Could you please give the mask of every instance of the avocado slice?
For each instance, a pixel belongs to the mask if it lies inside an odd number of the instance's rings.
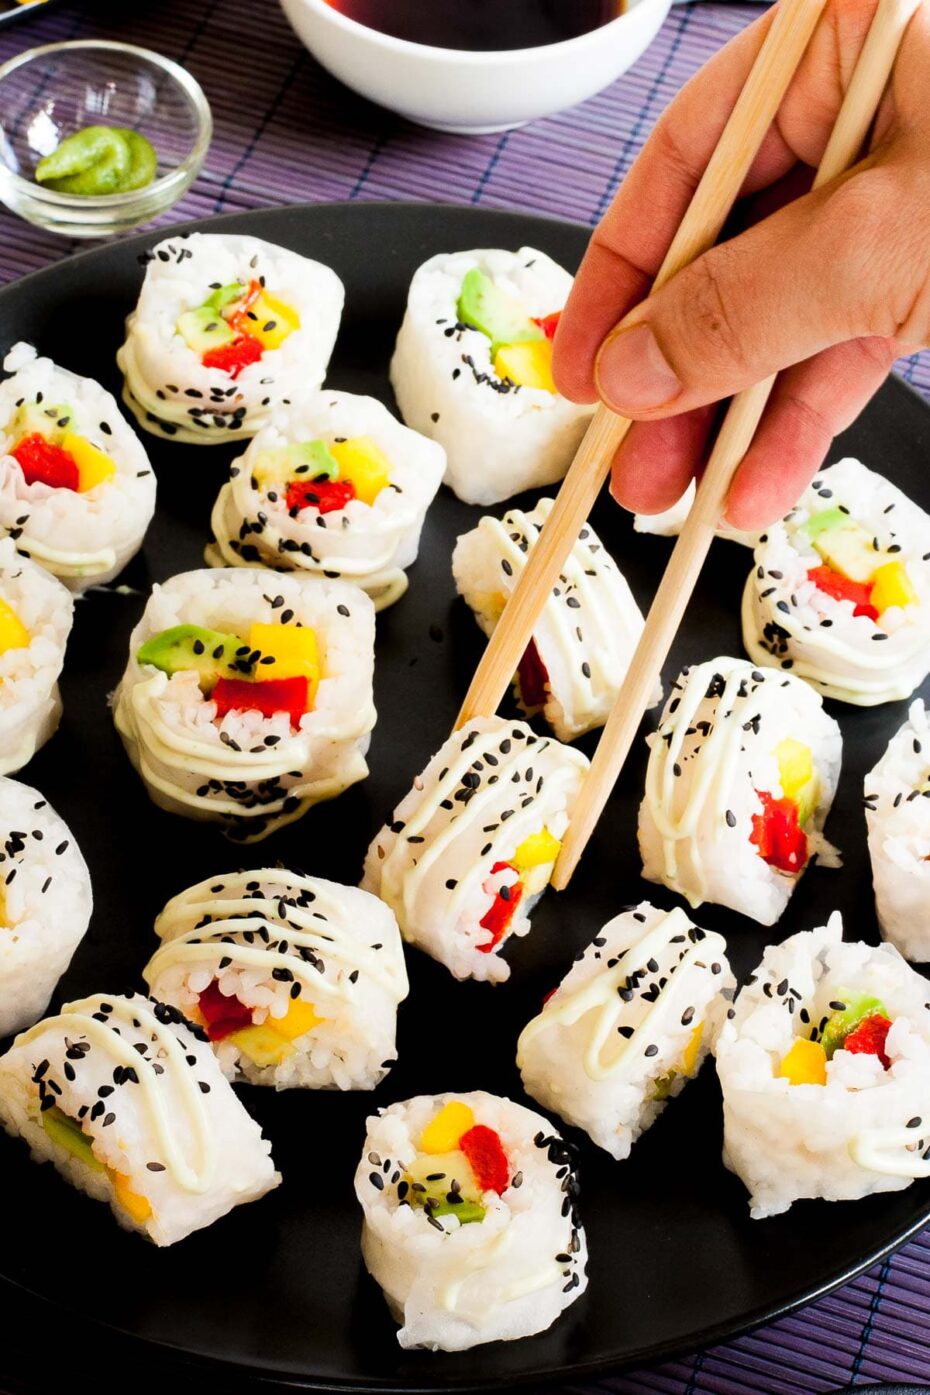
[[[425,1208],[435,1217],[454,1213],[462,1224],[483,1220],[486,1208],[481,1204],[481,1195],[466,1157],[461,1151],[456,1150],[445,1154],[424,1154],[417,1157],[407,1170],[405,1178],[407,1184],[406,1199],[412,1206]]]
[[[75,418],[74,409],[69,405],[34,401],[22,404],[16,412],[8,429],[11,436],[18,439],[28,435],[39,434],[54,444],[59,444],[68,430],[74,430]]]
[[[244,678],[251,675],[250,648],[238,635],[223,633],[195,625],[183,624],[162,631],[148,639],[137,651],[136,658],[139,665],[151,665],[169,674],[193,670],[200,674],[200,688],[205,693],[209,693],[220,677]]]
[[[457,318],[463,324],[478,329],[492,341],[491,354],[493,358],[501,346],[544,339],[546,334],[532,320],[518,303],[495,285],[491,278],[478,268],[472,268],[464,278],[456,308]]]
[[[221,313],[229,305],[240,299],[245,295],[247,288],[242,282],[234,282],[216,288],[204,303],[204,308],[210,308]]]
[[[191,350],[201,355],[232,342],[235,338],[235,334],[218,310],[206,304],[182,313],[177,322],[177,329]]]
[[[53,1106],[40,1115],[43,1127],[53,1143],[65,1150],[79,1161],[94,1171],[102,1172],[106,1170],[104,1166],[93,1153],[91,1139],[83,1132],[79,1123],[67,1115],[56,1106]]]
[[[283,484],[295,477],[309,481],[320,479],[338,479],[340,472],[338,463],[323,440],[317,439],[311,441],[291,444],[281,447],[270,448],[259,453],[254,463],[252,473],[256,479],[265,484],[277,483]]]
[[[872,539],[864,529],[839,508],[832,508],[814,513],[802,526],[816,550],[827,564],[850,580],[861,583],[870,581],[882,557],[875,549]]]
[[[865,995],[844,995],[847,1005],[841,1010],[834,1010],[824,1028],[821,1039],[821,1043],[829,1061],[837,1050],[841,1049],[847,1036],[851,1034],[863,1019],[877,1014],[884,1016],[888,1015],[884,1005],[880,999]]]

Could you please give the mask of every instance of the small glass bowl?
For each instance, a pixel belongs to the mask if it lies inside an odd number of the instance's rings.
[[[201,87],[183,67],[154,52],[117,41],[79,40],[32,48],[0,66],[0,200],[20,216],[47,229],[73,237],[102,237],[145,223],[171,207],[190,186],[202,166],[212,135],[212,113]],[[158,156],[158,173],[150,186],[129,192],[95,196],[58,193],[37,184],[32,176],[39,159],[52,152],[65,137],[86,126],[95,124],[134,128],[150,139]]]

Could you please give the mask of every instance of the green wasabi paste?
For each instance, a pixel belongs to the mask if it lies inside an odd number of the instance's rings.
[[[86,127],[66,137],[52,153],[39,161],[35,171],[35,180],[52,191],[87,196],[95,196],[127,192],[146,187],[154,180],[157,169],[157,153],[147,138],[134,130],[96,125]]]

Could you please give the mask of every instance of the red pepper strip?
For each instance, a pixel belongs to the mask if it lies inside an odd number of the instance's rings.
[[[865,616],[874,621],[878,620],[879,612],[870,602],[873,582],[857,583],[847,578],[827,565],[821,565],[808,570],[808,579],[814,582],[818,589],[836,599],[853,601],[855,605],[854,616]]]
[[[231,342],[210,350],[202,356],[202,364],[209,368],[215,368],[226,372],[234,381],[244,368],[261,359],[263,352],[263,348],[259,341],[246,335],[242,335]]]
[[[512,885],[499,890],[489,910],[479,923],[481,927],[491,932],[491,939],[486,943],[476,946],[480,952],[490,953],[501,941],[507,932],[523,893],[523,883],[519,880]],[[492,875],[503,870],[512,864],[497,862],[491,869]]]
[[[232,330],[238,335],[254,336],[253,328],[257,321],[250,317],[251,308],[261,292],[262,286],[255,278],[249,282],[247,289],[239,300],[234,302],[224,310],[224,317]]]
[[[776,800],[768,793],[756,791],[763,806],[763,814],[753,814],[750,841],[757,846],[761,857],[770,865],[789,873],[798,874],[806,864],[808,857],[807,837],[798,821],[798,807],[792,800],[785,798]]]
[[[543,707],[548,699],[548,673],[540,657],[535,641],[531,639],[518,665],[518,680],[521,699],[524,706],[528,709]]]
[[[542,1002],[543,1006],[553,997],[558,990],[558,984],[557,986],[548,991],[543,997]]]
[[[343,509],[347,503],[356,497],[356,490],[352,480],[333,480],[321,479],[312,481],[300,480],[292,481],[287,487],[286,501],[288,510],[316,507],[321,514]]]
[[[205,1022],[208,1036],[211,1041],[223,1040],[236,1031],[252,1025],[252,1011],[234,996],[229,997],[222,994],[217,981],[213,980],[199,995],[198,1005]]]
[[[17,460],[27,484],[40,482],[55,488],[66,488],[77,492],[79,481],[79,473],[77,465],[71,454],[50,442],[39,433],[32,433],[22,438],[10,453]]]
[[[487,1126],[477,1123],[459,1138],[459,1148],[465,1155],[475,1176],[476,1182],[482,1192],[492,1190],[500,1194],[507,1188],[510,1178],[509,1164],[499,1134]]]
[[[278,712],[285,712],[289,715],[292,726],[297,727],[301,716],[308,710],[308,680],[304,675],[285,679],[260,681],[234,679],[222,677],[218,679],[210,695],[216,706],[218,719],[230,711],[255,710],[266,716],[271,716]]]
[[[886,1039],[892,1022],[882,1014],[873,1014],[863,1019],[851,1033],[847,1035],[842,1044],[842,1049],[857,1054],[863,1053],[877,1055],[886,1071],[891,1063],[885,1051]]]
[[[557,311],[540,318],[532,317],[535,324],[543,330],[548,340],[553,340],[560,320],[561,311]]]

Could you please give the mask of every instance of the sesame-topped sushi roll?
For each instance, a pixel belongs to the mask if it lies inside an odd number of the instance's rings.
[[[915,1178],[930,1176],[930,1021],[926,980],[909,967],[894,947],[843,942],[841,917],[835,912],[826,927],[799,933],[765,950],[761,966],[739,994],[714,1048],[724,1101],[724,1161],[746,1184],[754,1219],[779,1214],[799,1199],[853,1200],[875,1193],[905,1189]]]
[[[488,1341],[518,1339],[544,1330],[586,1290],[587,1245],[577,1206],[578,1189],[572,1152],[544,1117],[503,1097],[476,1091],[462,1094],[424,1095],[394,1104],[368,1119],[368,1131],[354,1186],[364,1213],[362,1248],[367,1269],[381,1287],[397,1323],[399,1345],[457,1352]]]
[[[760,536],[754,555],[755,564],[744,591],[742,614],[744,645],[756,663],[792,671],[829,697],[864,707],[909,697],[930,669],[930,517],[892,483],[851,458],[821,471],[791,513]]]
[[[545,1107],[587,1132],[596,1144],[620,1161],[628,1157],[633,1144],[699,1070],[714,1041],[735,989],[723,937],[695,926],[680,908],[667,912],[643,902],[605,925],[524,1029],[518,1041],[517,1061],[526,1091]]]
[[[511,936],[528,934],[532,908],[548,884],[588,762],[582,754],[551,739],[537,737],[526,724],[494,717],[474,719],[449,737],[395,809],[392,820],[376,835],[366,857],[363,887],[381,897],[394,911],[404,938],[447,966],[456,978],[504,981],[511,969],[500,953]]]
[[[639,838],[644,877],[682,894],[693,908],[707,901],[729,907],[767,926],[779,919],[800,876],[814,855],[829,865],[837,857],[821,833],[837,788],[843,743],[837,723],[824,712],[821,698],[807,685],[794,677],[757,669],[746,661],[723,657],[682,671],[673,685],[657,731],[647,738],[650,748],[644,797],[639,810]]]
[[[0,531],[14,541],[18,551],[61,579],[69,589],[78,593],[91,584],[103,585],[117,576],[139,549],[155,508],[156,481],[143,446],[122,416],[113,397],[92,379],[79,376],[36,354],[31,345],[19,343],[4,358],[4,368],[12,375],[0,383]]]
[[[391,367],[391,379],[400,411],[408,425],[443,444],[448,458],[446,482],[463,501],[488,506],[530,488],[548,485],[564,476],[594,408],[569,402],[557,392],[551,371],[552,339],[573,278],[545,254],[527,247],[517,251],[479,250],[433,256],[414,273]]]
[[[560,741],[569,741],[606,722],[618,694],[643,627],[643,618],[626,580],[590,525],[584,527],[541,613],[518,669],[515,685],[517,703],[528,716],[541,711]],[[513,508],[500,520],[490,516],[482,517],[475,529],[459,537],[452,559],[457,586],[486,635],[492,634],[554,504],[545,497],[529,513]]]
[[[124,399],[144,428],[156,435],[196,444],[214,444],[254,435],[278,408],[321,386],[338,331],[344,297],[342,282],[328,266],[265,241],[245,235],[195,233],[167,238],[146,254],[147,268],[137,307],[127,320],[126,340],[116,357],[124,376]]]
[[[930,724],[924,703],[917,699],[909,708],[908,719],[893,736],[881,758],[865,779],[865,804],[869,847],[877,913],[882,935],[908,959],[920,962],[930,961]]]
[[[380,610],[398,599],[407,588],[406,569],[415,561],[425,514],[442,481],[446,455],[438,444],[403,426],[374,398],[325,391],[281,409],[230,468],[230,479],[221,489],[211,517],[215,542],[207,548],[207,561],[215,565],[260,566],[305,572],[352,581],[370,594]]]
[[[263,869],[211,877],[170,900],[154,925],[162,943],[143,973],[152,995],[179,1008],[188,1019],[203,1024],[226,1077],[279,1088],[374,1089],[394,1062],[397,1006],[409,992],[402,943],[395,917],[386,905],[359,889],[279,869]]]
[[[365,755],[376,716],[372,698],[374,611],[371,599],[350,584],[237,569],[202,570],[180,574],[155,587],[131,638],[129,660],[114,700],[114,721],[153,801],[169,811],[222,823],[230,837],[252,841],[301,816],[313,804],[335,796],[368,774]]]
[[[69,1004],[18,1037],[0,1061],[0,1121],[8,1132],[25,1139],[36,1162],[50,1161],[73,1186],[110,1205],[118,1223],[165,1247],[212,1223],[238,1205],[259,1198],[281,1182],[270,1157],[270,1146],[225,1079],[204,1035],[173,1008],[140,995],[97,995]]]
[[[13,540],[0,537],[0,774],[16,773],[57,730],[62,708],[58,684],[73,619],[73,600],[66,588],[47,571],[18,554]]]
[[[46,1009],[57,982],[66,969],[89,924],[93,903],[90,873],[68,826],[36,789],[12,779],[0,777],[0,1039],[33,1024]]]

